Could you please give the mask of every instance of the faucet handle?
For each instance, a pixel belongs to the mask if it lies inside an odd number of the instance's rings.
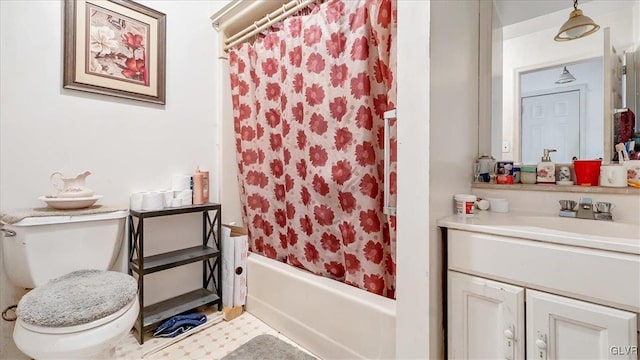
[[[600,212],[601,213],[611,213],[611,211],[614,207],[615,209],[615,204],[608,202],[596,202],[595,205],[596,211]]]

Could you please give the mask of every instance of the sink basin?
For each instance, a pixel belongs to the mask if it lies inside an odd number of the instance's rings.
[[[539,231],[540,230],[555,232],[560,232],[584,236],[596,236],[608,238],[623,238],[634,239],[640,242],[640,227],[632,224],[618,223],[611,221],[602,221],[579,219],[544,216],[513,216],[500,225],[507,226],[525,228],[534,228]]]
[[[611,221],[590,220],[523,213],[498,213],[484,212],[470,218],[464,218],[453,216],[441,220],[437,223],[441,226],[485,233],[508,236],[540,241],[629,253],[640,254],[640,225],[622,223]]]

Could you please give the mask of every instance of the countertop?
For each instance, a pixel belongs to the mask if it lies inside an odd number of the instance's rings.
[[[452,215],[438,220],[437,225],[445,228],[526,239],[551,243],[603,250],[640,255],[640,225],[608,221],[580,219],[521,212],[498,213],[487,211],[480,211],[470,217]]]
[[[540,184],[502,184],[480,183],[472,183],[472,189],[479,189],[504,190],[529,191],[563,192],[575,193],[596,194],[607,194],[640,195],[640,189],[629,187],[612,187],[592,186],[594,187],[572,185],[570,186],[550,185]]]

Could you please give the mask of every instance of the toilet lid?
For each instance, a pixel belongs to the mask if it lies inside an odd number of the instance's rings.
[[[79,270],[49,281],[48,283],[34,289],[21,298],[16,311],[19,319],[28,324],[44,327],[66,327],[86,324],[101,319],[117,312],[131,303],[136,296],[137,290],[137,282],[133,277],[119,272],[92,270]]]

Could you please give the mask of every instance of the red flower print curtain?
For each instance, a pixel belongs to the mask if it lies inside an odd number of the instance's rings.
[[[229,58],[239,176],[245,223],[249,230],[252,251],[367,290],[393,299],[395,290],[395,219],[383,215],[383,181],[384,112],[395,107],[395,83],[393,71],[395,67],[395,2],[390,0],[331,0],[320,5],[311,14],[286,19],[278,30],[269,33],[252,45],[246,43],[231,51]],[[395,142],[391,143],[392,166],[391,193],[395,194]]]

